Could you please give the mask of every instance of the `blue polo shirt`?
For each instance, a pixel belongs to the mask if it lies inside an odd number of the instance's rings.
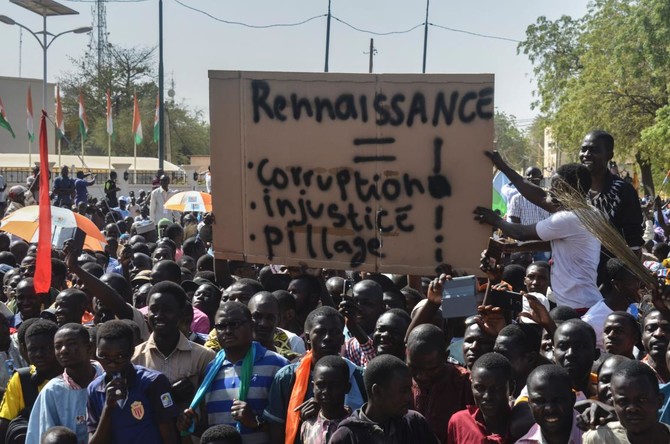
[[[128,381],[128,395],[122,408],[116,403],[113,408],[112,415],[111,439],[113,443],[140,443],[145,444],[162,442],[158,424],[175,420],[179,412],[171,394],[171,386],[166,376],[161,373],[140,366],[134,365],[135,372]],[[105,386],[105,373],[93,380],[88,388],[87,424],[89,433],[94,433],[97,428],[106,399]]]

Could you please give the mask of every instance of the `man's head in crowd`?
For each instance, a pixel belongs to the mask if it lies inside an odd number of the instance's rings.
[[[186,255],[192,258],[196,261],[207,253],[207,248],[205,244],[202,240],[197,237],[192,237],[185,240],[182,247],[184,255]]]
[[[299,320],[304,320],[310,312],[316,308],[320,300],[321,289],[321,285],[318,279],[310,275],[302,275],[293,279],[288,286],[288,292],[292,294],[296,301],[296,312]]]
[[[508,283],[512,287],[512,291],[518,292],[524,290],[525,273],[525,267],[517,264],[510,264],[504,267],[502,275],[502,280]]]
[[[398,290],[394,288],[383,292],[383,302],[385,310],[396,309],[400,309],[406,312],[406,303],[404,294]]]
[[[296,319],[296,301],[292,294],[284,290],[275,290],[273,293],[279,304],[280,315],[279,316],[280,320],[279,321],[278,327],[296,333],[294,326]]]
[[[668,367],[666,363],[666,353],[670,339],[670,319],[663,313],[655,309],[648,312],[643,319],[642,328],[642,345],[647,353],[649,365],[662,375],[668,375]]]
[[[223,424],[211,426],[204,431],[200,439],[200,444],[242,444],[242,437],[235,427]]]
[[[175,257],[174,254],[174,250],[167,245],[163,244],[159,244],[156,248],[152,254],[152,260],[154,264],[164,261],[168,260],[173,262]]]
[[[149,292],[147,300],[147,320],[155,336],[164,338],[173,337],[178,330],[178,326],[183,314],[186,302],[186,294],[183,289],[179,285],[169,281],[164,281],[154,285]]]
[[[41,438],[40,444],[78,444],[77,435],[73,431],[66,427],[62,426],[55,426],[48,429]]]
[[[22,278],[18,269],[13,269],[5,273],[3,280],[3,288],[6,301],[7,300],[11,300],[15,295],[16,288],[20,281],[21,283]]]
[[[21,263],[27,254],[29,246],[26,242],[20,239],[12,241],[10,245],[10,252],[15,256],[17,263]]]
[[[148,255],[141,253],[133,253],[133,254],[129,269],[131,280],[141,271],[148,270],[152,270],[152,259]]]
[[[407,347],[406,360],[414,380],[421,389],[425,390],[430,388],[433,384],[437,383],[447,374],[445,369],[446,365],[446,338],[443,330],[436,326],[431,324],[421,324],[413,329],[410,333],[407,340]]]
[[[134,350],[134,337],[132,328],[126,323],[120,320],[113,319],[103,323],[97,327],[97,349],[96,356],[109,378],[112,374],[119,373],[123,375],[128,375],[132,368],[131,358]]]
[[[387,311],[380,316],[376,323],[374,332],[372,336],[373,342],[377,355],[386,354],[390,354],[401,359],[405,359],[405,346],[404,339],[411,320],[410,316],[402,309],[395,308]]]
[[[517,395],[523,387],[530,372],[537,366],[540,359],[539,351],[541,340],[541,334],[536,325],[528,324],[510,324],[503,328],[499,333],[495,341],[494,351],[506,357],[512,367],[516,384],[516,389]]]
[[[273,344],[274,333],[279,321],[279,303],[271,292],[263,291],[255,294],[249,301],[248,305],[251,315],[253,330],[253,336],[256,341],[267,347]]]
[[[186,268],[193,274],[195,273],[196,269],[196,265],[195,260],[191,257],[187,255],[183,255],[177,262],[178,265],[182,268]]]
[[[69,323],[81,323],[82,317],[86,310],[87,300],[86,294],[83,291],[73,288],[72,288],[61,291],[57,296],[54,303],[56,319],[59,326],[62,326]]]
[[[463,356],[467,368],[470,369],[476,360],[485,353],[492,352],[495,344],[495,337],[487,334],[474,320],[470,319],[466,321],[466,327],[462,346],[463,352]]]
[[[165,229],[164,235],[173,241],[178,249],[182,246],[184,239],[184,229],[178,224],[174,223],[170,225]]]
[[[322,358],[314,365],[313,376],[313,385],[314,397],[325,417],[330,419],[341,418],[344,410],[344,400],[351,387],[349,369],[345,360],[339,356],[330,355]]]
[[[90,341],[88,330],[79,323],[68,323],[61,326],[56,333],[54,339],[55,356],[60,366],[66,369],[72,368],[79,369],[83,367],[90,366],[90,359],[92,352],[93,346]]]
[[[607,263],[607,269],[608,281],[605,282],[605,291],[619,299],[622,305],[628,305],[640,302],[640,294],[641,282],[639,278],[635,276],[625,264],[617,258],[610,258]]]
[[[326,289],[337,306],[341,302],[343,293],[344,293],[345,281],[342,277],[335,276],[328,279],[325,284],[326,285]]]
[[[262,286],[258,281],[252,279],[244,278],[235,282],[223,291],[223,300],[228,301],[237,301],[246,305],[253,295],[264,290]]]
[[[608,170],[609,162],[613,158],[614,143],[614,139],[608,132],[597,130],[587,134],[583,140],[579,155],[580,162],[588,169],[591,174],[596,175],[602,175]]]
[[[472,391],[475,403],[482,413],[485,420],[488,418],[498,418],[503,417],[509,413],[509,400],[514,391],[515,382],[514,381],[512,367],[509,361],[502,355],[498,353],[485,353],[473,364],[471,376]]]
[[[23,320],[39,317],[42,305],[42,300],[40,296],[36,294],[33,278],[26,278],[19,282],[16,288],[16,298],[17,306]]]
[[[663,262],[663,260],[667,258],[670,253],[670,244],[663,242],[659,242],[652,247],[652,253],[658,260],[658,262]]]
[[[526,269],[526,272],[524,281],[527,292],[534,292],[546,295],[550,282],[550,268],[547,262],[538,261],[530,264]]]
[[[380,315],[385,311],[383,296],[383,290],[381,285],[374,281],[367,279],[356,283],[353,288],[353,299],[358,308],[358,323],[369,336],[374,330],[375,324]]]
[[[26,255],[21,262],[19,269],[23,278],[31,278],[34,276],[36,263],[36,257],[33,255]]]
[[[227,302],[222,302],[215,318],[215,327],[219,343],[229,356],[230,353],[244,355],[253,341],[253,331],[251,315],[249,308],[245,305],[236,301],[231,301]]]
[[[106,237],[110,237],[118,239],[120,236],[120,231],[116,223],[112,222],[113,223],[108,223],[104,228],[104,232],[106,236]]]
[[[536,424],[538,424],[544,436],[569,436],[572,428],[573,416],[573,408],[576,396],[572,389],[571,377],[565,369],[557,365],[549,364],[537,367],[530,375],[527,382],[528,392],[528,401],[531,412]],[[563,442],[567,442],[566,438]]]
[[[613,404],[611,390],[610,388],[612,376],[620,364],[629,360],[627,357],[619,355],[610,355],[602,363],[598,372],[598,383],[597,388],[598,396],[598,400],[604,403],[611,405]]]
[[[405,287],[401,289],[401,291],[405,297],[406,305],[406,309],[408,313],[412,313],[413,310],[416,306],[421,300],[425,299],[425,296],[418,291],[410,287]]]
[[[58,328],[57,324],[51,321],[40,319],[29,326],[25,333],[25,343],[28,362],[36,367],[37,372],[44,374],[52,374],[54,377],[60,370],[60,366],[55,355],[54,342],[54,338]]]
[[[133,306],[138,309],[142,308],[146,306],[149,292],[152,287],[151,281],[147,280],[133,291]]]
[[[596,358],[596,337],[593,328],[585,322],[579,319],[571,319],[562,323],[556,330],[554,334],[554,360],[557,364],[566,369],[572,380],[573,385],[575,389],[584,391],[588,385],[589,377],[593,363]]]
[[[397,419],[403,417],[413,405],[412,386],[410,371],[403,361],[394,356],[388,355],[381,355],[371,360],[365,370],[364,379],[368,400],[368,408],[376,410],[377,414],[388,419]]]
[[[635,317],[629,313],[622,311],[615,311],[607,316],[603,328],[603,340],[606,353],[625,356],[633,359],[633,349],[639,343],[641,334],[639,326]]]
[[[64,261],[59,259],[53,258],[51,260],[52,269],[51,282],[51,287],[56,289],[60,291],[68,287],[66,285],[66,280],[68,271],[67,266]]]
[[[585,197],[589,191],[592,180],[590,172],[584,165],[575,163],[570,163],[560,166],[556,173],[551,179],[551,186],[547,197],[551,204],[560,208],[562,205],[560,201],[560,195],[563,193],[576,193],[577,195]]]
[[[576,311],[571,307],[559,305],[550,310],[549,314],[551,318],[557,326],[570,319],[579,319],[580,317]],[[545,329],[542,334],[541,353],[545,358],[552,362],[554,361],[553,348],[553,336],[549,334]]]
[[[618,366],[612,377],[611,385],[612,397],[616,414],[627,433],[629,438],[642,435],[651,429],[658,426],[657,412],[662,405],[664,396],[659,392],[659,386],[654,373],[650,367],[638,361],[630,360]]]
[[[212,320],[221,302],[221,292],[217,286],[206,281],[197,287],[193,295],[192,303],[195,308],[197,308],[203,312]]]
[[[345,324],[344,317],[334,308],[327,306],[321,306],[310,312],[304,324],[305,341],[312,351],[314,361],[317,361],[324,356],[333,355],[338,355],[344,342],[344,336],[343,331]]]
[[[107,244],[106,245],[104,249],[105,253],[111,258],[115,258],[115,260],[118,256],[118,248],[119,244],[118,242],[118,238],[113,237],[111,236],[107,236],[106,239]]]
[[[180,285],[181,281],[181,272],[180,268],[177,263],[171,260],[162,260],[162,261],[155,263],[151,271],[151,279],[154,284],[159,282],[166,281],[170,281]]]
[[[169,176],[165,175],[161,175],[159,181],[160,179],[160,185],[162,189],[167,191],[169,186],[170,180]]]

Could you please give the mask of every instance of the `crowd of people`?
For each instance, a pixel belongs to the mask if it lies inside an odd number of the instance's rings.
[[[478,309],[468,317],[452,317],[442,305],[445,286],[459,273],[444,263],[440,276],[426,277],[247,263],[214,259],[210,244],[216,232],[213,215],[165,211],[163,204],[170,193],[168,176],[158,177],[153,192],[118,199],[114,173],[104,185],[105,196],[95,204],[85,192],[95,177],[69,179],[66,167],[55,181],[53,201],[89,217],[106,236],[105,251],[83,251],[71,242],[52,250],[51,290],[43,295],[35,292],[36,245],[0,232],[0,277],[3,283],[0,323],[0,388],[0,443],[58,444],[85,443],[405,444],[420,443],[670,443],[670,309],[667,283],[670,225],[661,199],[641,202],[631,184],[609,171],[615,140],[603,131],[588,133],[580,149],[580,163],[562,165],[543,189],[538,168],[519,175],[494,151],[485,156],[511,180],[514,190],[506,216],[477,206],[472,223],[488,224],[503,249],[482,252],[483,277],[477,283]],[[602,234],[584,219],[583,211],[597,213],[619,232],[609,246],[620,244],[635,254],[618,256],[602,246]],[[7,215],[25,204],[30,188],[8,193]],[[574,201],[585,203],[578,212]]]

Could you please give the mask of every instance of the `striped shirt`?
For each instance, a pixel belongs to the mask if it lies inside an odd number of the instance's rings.
[[[235,426],[236,422],[231,415],[233,400],[238,398],[240,386],[240,376],[243,360],[233,363],[225,359],[205,398],[209,426],[223,424]],[[274,375],[278,370],[290,363],[278,354],[268,350],[256,342],[252,342],[255,349],[255,361],[248,394],[246,401],[257,416],[261,417],[268,403],[268,396]],[[251,430],[241,425],[241,432],[244,444],[258,444],[270,442],[269,433]]]

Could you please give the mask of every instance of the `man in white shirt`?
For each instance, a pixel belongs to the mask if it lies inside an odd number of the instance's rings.
[[[597,270],[600,254],[600,242],[581,222],[575,213],[564,209],[555,192],[560,190],[567,191],[571,188],[585,199],[591,184],[591,177],[589,171],[583,165],[574,163],[561,166],[551,181],[551,189],[549,193],[523,179],[518,173],[513,171],[514,179],[508,175],[508,171],[502,171],[514,182],[516,178],[520,178],[522,183],[532,191],[537,188],[548,198],[535,202],[550,213],[550,217],[535,224],[525,225],[506,222],[489,209],[480,207],[475,209],[476,219],[482,223],[486,223],[502,230],[505,235],[521,241],[538,240],[549,242],[553,258],[553,264],[551,268],[551,278],[552,290],[558,305],[568,305],[582,315],[603,298],[596,284]],[[496,162],[506,166],[495,152],[489,155],[497,157]],[[523,195],[526,190],[519,188]]]
[[[157,222],[164,218],[174,221],[173,212],[164,208],[165,202],[170,198],[174,191],[168,189],[170,180],[168,176],[162,175],[160,178],[160,186],[152,191],[150,195],[150,219],[155,222]]]

